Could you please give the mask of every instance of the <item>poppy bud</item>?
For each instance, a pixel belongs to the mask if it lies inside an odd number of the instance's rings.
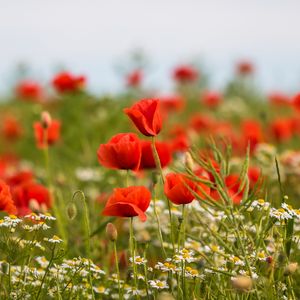
[[[4,274],[8,274],[9,264],[5,261],[4,260],[1,264],[1,272]]]
[[[110,223],[109,222],[106,226],[106,233],[107,237],[110,241],[115,242],[117,239],[118,235],[117,230],[114,224]]]
[[[252,286],[253,286],[253,282],[251,278],[246,276],[237,276],[232,278],[231,281],[233,288],[234,288],[239,291],[244,292],[251,290]]]
[[[151,178],[152,176],[152,181],[153,185],[156,185],[158,183],[159,177],[159,173],[155,171],[153,173],[152,171]]]
[[[43,111],[41,115],[41,120],[43,128],[47,129],[48,128],[49,128],[52,122],[52,119],[50,113],[46,111]]]
[[[193,170],[193,165],[194,165],[192,156],[191,155],[189,152],[186,152],[185,155],[185,165],[189,170]]]
[[[291,274],[295,273],[298,268],[298,263],[296,262],[292,263],[291,263],[287,265],[284,271],[284,275],[287,276],[291,275]]]
[[[76,217],[77,213],[77,208],[74,202],[70,202],[67,207],[67,214],[70,220],[72,220]]]

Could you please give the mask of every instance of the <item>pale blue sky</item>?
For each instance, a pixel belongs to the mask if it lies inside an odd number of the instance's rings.
[[[232,70],[232,64],[239,58],[250,58],[256,62],[260,81],[266,90],[277,89],[294,90],[300,87],[300,1],[294,0],[168,0],[113,0],[107,1],[93,0],[0,0],[0,94],[5,90],[10,79],[9,72],[17,62],[25,61],[32,65],[35,76],[45,80],[54,72],[56,66],[61,63],[75,72],[85,73],[89,78],[91,88],[97,92],[119,90],[122,85],[121,79],[117,74],[115,66],[126,59],[126,55],[133,49],[142,47],[151,60],[146,84],[166,90],[170,87],[169,75],[171,67],[177,62],[189,61],[199,57],[211,71],[213,86],[221,86]]]

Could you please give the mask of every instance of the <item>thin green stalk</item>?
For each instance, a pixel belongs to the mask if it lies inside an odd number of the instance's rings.
[[[156,167],[160,173],[163,186],[165,181],[162,169],[159,156],[156,147],[155,142],[155,138],[153,135],[152,140],[152,149]],[[174,237],[172,220],[171,205],[170,201],[167,197],[168,213],[169,211],[170,228],[171,240],[173,248],[173,253],[175,250]]]
[[[114,250],[114,254],[115,258],[116,268],[118,279],[118,283],[119,295],[119,299],[123,299],[123,296],[121,288],[120,279],[120,274],[119,270],[118,259],[117,250],[116,241],[113,241]]]
[[[80,193],[83,206],[84,220],[84,226],[86,234],[86,240],[85,238],[86,248],[86,252],[88,257],[89,267],[89,273],[88,278],[89,276],[89,281],[91,288],[92,299],[96,299],[95,298],[93,287],[91,274],[90,270],[91,260],[90,262],[91,253],[90,238],[91,230],[90,232],[89,214],[85,196],[83,192],[79,190],[73,194],[72,201],[75,201],[77,193],[78,195]]]
[[[156,204],[156,194],[155,185],[153,189],[154,191],[154,197],[153,201],[154,207],[154,212],[156,219],[157,223],[157,227],[158,233],[159,238],[163,252],[164,258],[166,258],[167,257],[163,242],[163,238],[161,230],[160,221],[159,217],[157,213]]]
[[[52,249],[51,256],[51,257],[49,261],[48,265],[46,269],[40,285],[38,291],[36,298],[36,300],[38,300],[40,296],[41,292],[46,276],[47,276],[51,266],[52,266],[55,255],[55,251],[56,245],[55,243]]]
[[[133,223],[133,217],[131,217],[130,220],[130,248],[131,252],[132,262],[134,277],[134,283],[136,291],[138,289],[137,278],[137,274],[135,260],[135,245],[134,240]],[[138,299],[139,299],[139,296],[135,297]]]

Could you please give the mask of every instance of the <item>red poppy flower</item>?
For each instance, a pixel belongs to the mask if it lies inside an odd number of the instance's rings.
[[[31,212],[30,205],[31,201],[35,200],[40,207],[42,211],[51,207],[51,201],[50,194],[47,188],[40,184],[32,182],[33,181],[28,181],[21,184],[14,188],[13,193],[13,198],[18,211],[18,215],[23,215],[27,214]]]
[[[172,152],[177,152],[175,151],[182,152],[186,152],[190,146],[190,143],[187,134],[179,134],[175,137],[169,142],[171,146]]]
[[[18,138],[22,135],[22,129],[20,124],[17,119],[12,116],[8,116],[4,118],[2,132],[5,138],[9,140],[14,140]]]
[[[300,112],[300,93],[296,94],[292,99],[292,104],[295,109],[299,112]]]
[[[24,80],[19,83],[16,88],[16,94],[21,100],[33,102],[39,102],[43,97],[43,91],[41,86],[37,82],[30,80]]]
[[[146,136],[155,136],[161,131],[162,125],[162,119],[159,106],[159,100],[155,99],[143,99],[136,103],[130,108],[123,109],[124,111],[129,117],[140,132]]]
[[[290,105],[290,97],[287,95],[281,92],[273,92],[268,95],[268,99],[270,103],[270,104],[278,106],[283,106],[281,105],[287,106],[285,105]]]
[[[251,151],[253,151],[258,143],[262,143],[264,139],[263,134],[263,130],[259,122],[255,120],[244,120],[241,125],[241,129],[242,139],[244,139],[245,143],[244,147],[246,148],[248,145],[249,142]]]
[[[210,188],[204,184],[199,182],[195,182],[189,179],[185,174],[173,173],[169,173],[166,177],[164,188],[164,192],[170,201],[178,205],[191,203],[195,198],[194,194],[190,191],[193,191],[201,197],[203,196],[201,189],[208,194],[210,193]],[[208,178],[201,176],[198,177],[207,179]]]
[[[6,182],[11,188],[12,189],[17,186],[26,182],[33,181],[34,177],[33,173],[30,171],[18,171],[6,177]]]
[[[44,128],[42,123],[40,122],[36,122],[34,123],[34,127],[35,137],[38,149],[39,148],[44,148],[48,145],[52,145],[56,143],[59,139],[60,137],[60,133],[61,123],[57,120],[52,120],[50,123],[48,128]]]
[[[151,198],[151,194],[149,190],[143,186],[132,186],[125,188],[115,188],[112,194],[108,200],[102,214],[107,216],[128,217],[132,217],[139,216],[141,221],[146,221],[147,217],[146,218],[145,212],[149,206]]]
[[[58,74],[57,74],[52,81],[52,84],[58,93],[73,92],[81,89],[85,87],[86,83],[86,78],[83,76],[76,76],[68,72],[62,72]]]
[[[175,81],[182,83],[188,82],[192,82],[197,80],[199,76],[199,74],[197,70],[191,66],[185,65],[181,65],[176,68],[173,73],[173,77]]]
[[[261,171],[260,168],[252,166],[253,167],[249,167],[248,171],[248,175],[250,186],[250,188],[254,188],[254,187],[257,183],[261,175]]]
[[[97,152],[98,159],[99,163],[108,168],[115,169],[138,170],[140,165],[141,157],[141,144],[136,134],[130,133],[121,133],[112,137],[107,144],[101,144]]]
[[[159,98],[161,102],[160,103],[162,111],[166,112],[166,113],[175,111],[179,112],[180,111],[184,108],[185,104],[185,101],[183,97],[181,96],[175,95],[171,95],[169,96],[162,96]]]
[[[213,91],[205,91],[202,96],[202,101],[204,105],[210,108],[214,108],[220,105],[222,101],[222,97],[220,93]]]
[[[132,87],[136,87],[140,86],[141,83],[143,79],[143,74],[141,70],[134,70],[134,71],[128,74],[126,80],[127,86]]]
[[[0,178],[0,211],[4,211],[8,213],[9,214],[15,214],[16,212],[16,208],[12,199],[12,195],[11,195],[9,186],[2,180]]]
[[[150,141],[141,141],[142,151],[140,169],[152,169],[156,168],[155,160],[154,157],[153,153],[152,144]],[[155,142],[156,149],[160,160],[161,166],[163,169],[165,167],[171,162],[172,158],[171,146],[167,143],[166,142],[162,142],[156,141],[158,142]]]
[[[292,123],[287,119],[276,119],[271,123],[270,130],[271,128],[271,132],[275,139],[279,142],[285,142],[291,139],[292,135],[293,135],[292,128]]]
[[[241,61],[237,64],[237,65],[236,69],[238,74],[241,75],[249,75],[253,73],[254,71],[254,67],[252,63],[252,62],[245,60]]]
[[[190,124],[191,128],[198,132],[208,132],[213,128],[215,124],[215,120],[214,120],[210,117],[206,115],[202,115],[196,114],[191,117]]]
[[[226,190],[233,203],[238,205],[241,201],[243,196],[243,190],[241,191],[239,191],[240,186],[241,182],[238,175],[234,174],[231,174],[226,177],[224,181],[225,181]],[[217,190],[212,190],[211,193],[212,198],[213,198],[218,201],[219,199],[220,201],[220,196]]]

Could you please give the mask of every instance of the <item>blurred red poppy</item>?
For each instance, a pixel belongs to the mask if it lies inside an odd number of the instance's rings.
[[[132,186],[125,188],[115,188],[112,194],[108,200],[102,214],[107,216],[126,217],[132,217],[139,216],[141,221],[146,221],[147,218],[145,214],[146,211],[149,206],[151,198],[151,194],[149,190],[143,186]]]
[[[109,142],[105,144],[101,144],[97,152],[98,159],[99,163],[108,168],[115,169],[138,170],[140,165],[141,159],[141,143],[136,134],[130,133],[121,133],[112,137]]]
[[[33,102],[38,102],[42,100],[43,96],[43,92],[42,88],[39,83],[36,82],[32,80],[24,80],[20,82],[19,82],[15,90],[16,94],[21,100]]]
[[[15,172],[6,177],[6,182],[11,188],[12,189],[17,186],[21,184],[29,181],[33,181],[34,177],[33,173],[30,171],[18,171],[16,172]]]
[[[226,191],[228,195],[231,199],[233,203],[238,205],[242,201],[243,193],[243,188],[240,192],[239,190],[241,182],[238,175],[234,174],[231,174],[226,177],[224,181],[225,182],[226,190]],[[217,201],[221,199],[221,196],[220,196],[218,191],[216,189],[211,191],[211,196]]]
[[[49,127],[45,128],[41,122],[35,122],[34,125],[34,130],[36,142],[38,148],[45,148],[46,146],[55,144],[60,138],[60,133],[61,123],[57,120],[53,120],[49,123]]]
[[[243,60],[239,62],[238,61],[236,68],[237,73],[240,75],[252,75],[250,74],[254,73],[254,66],[251,61]]]
[[[162,96],[159,98],[161,102],[160,103],[162,111],[168,113],[177,111],[177,112],[181,111],[184,107],[185,105],[185,101],[183,97],[178,95],[171,95],[169,96]]]
[[[295,109],[299,112],[300,112],[300,93],[297,93],[292,99],[292,104]]]
[[[137,87],[141,85],[143,78],[143,74],[141,70],[135,70],[133,71],[127,75],[126,80],[126,82],[127,86],[132,87]]]
[[[2,180],[0,178],[0,211],[4,211],[8,213],[9,214],[15,214],[17,210],[12,199],[12,197],[9,186]]]
[[[31,205],[33,201],[35,201],[40,211],[45,211],[51,207],[51,199],[50,194],[47,188],[40,184],[36,183],[32,181],[28,181],[19,185],[13,189],[13,199],[18,211],[18,215],[25,215],[31,212]]]
[[[270,103],[270,104],[278,106],[283,106],[292,104],[290,102],[290,97],[287,95],[281,92],[275,92],[277,91],[273,92],[268,95],[268,99]]]
[[[149,141],[141,141],[142,151],[140,169],[154,169],[157,167],[155,163],[154,155],[153,154],[152,143]],[[170,144],[163,142],[156,141],[155,144],[156,149],[160,160],[161,166],[163,168],[167,166],[172,160],[172,151]]]
[[[214,108],[220,105],[222,101],[222,97],[221,94],[215,91],[205,91],[202,96],[201,98],[204,105],[210,108]]]
[[[52,81],[52,84],[56,91],[60,93],[71,92],[77,91],[85,87],[86,83],[86,77],[81,75],[79,76],[74,75],[68,72],[61,72],[54,77]]]
[[[3,121],[2,133],[4,137],[8,140],[15,140],[19,138],[22,134],[22,130],[21,126],[19,122],[15,117],[11,116],[6,116]]]
[[[256,120],[249,120],[251,119],[242,121],[241,126],[241,139],[244,140],[244,148],[246,149],[248,145],[249,143],[251,152],[255,149],[256,145],[264,141],[263,130],[260,123]]]
[[[156,99],[143,99],[136,103],[130,108],[125,108],[124,111],[132,121],[139,131],[146,136],[155,136],[161,131],[162,125],[162,119],[159,105],[160,101]]]
[[[199,76],[199,74],[197,70],[191,66],[185,65],[181,65],[174,69],[173,76],[174,80],[180,83],[192,82],[197,80]]]
[[[292,123],[288,120],[290,119],[274,119],[270,125],[270,129],[273,136],[278,142],[285,142],[291,139],[293,134],[292,129]]]
[[[169,173],[166,177],[164,188],[164,192],[170,201],[177,205],[190,203],[196,198],[194,194],[195,193],[199,195],[200,198],[204,196],[201,190],[203,190],[206,194],[210,194],[210,188],[206,185],[202,183],[193,181],[184,174],[176,173]],[[208,179],[206,176],[198,176],[199,178]]]

